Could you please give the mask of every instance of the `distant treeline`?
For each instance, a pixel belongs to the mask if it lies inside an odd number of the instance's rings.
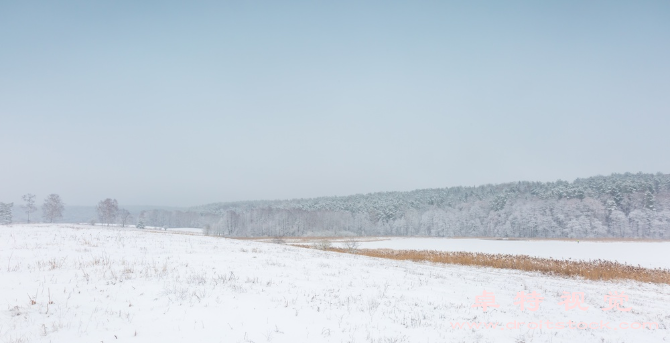
[[[670,238],[670,174],[635,174],[627,173],[578,179],[573,182],[521,182],[473,187],[458,187],[418,190],[407,192],[387,192],[339,197],[324,197],[308,199],[219,203],[178,211],[155,210],[142,212],[139,218],[145,225],[168,227],[202,227],[211,235],[234,236],[375,235],[452,237],[457,236],[520,237],[615,237]]]

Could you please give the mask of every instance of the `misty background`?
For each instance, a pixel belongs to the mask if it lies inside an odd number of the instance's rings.
[[[65,216],[76,212],[72,206],[94,206],[104,198],[117,198],[121,207],[137,206],[135,212],[152,208],[184,208],[218,202],[304,198],[528,181],[544,182],[625,172],[666,173],[670,170],[668,126],[670,102],[670,3],[662,1],[624,2],[599,1],[446,3],[442,2],[233,2],[58,2],[0,2],[0,146],[4,146],[0,176],[0,202],[15,202],[15,212],[24,193],[36,193],[38,206],[49,193],[59,194],[67,206]],[[88,221],[88,214],[69,219]],[[647,190],[637,190],[641,200]]]

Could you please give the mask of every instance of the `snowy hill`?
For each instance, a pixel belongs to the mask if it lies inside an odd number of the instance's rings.
[[[0,341],[5,342],[327,342],[613,342],[662,342],[669,340],[670,286],[629,282],[594,282],[506,270],[439,265],[380,259],[272,244],[156,231],[69,225],[0,226],[0,298],[6,306],[0,317]],[[521,310],[514,300],[520,291],[538,293],[544,298],[537,311]],[[603,310],[608,304],[604,297],[613,291],[626,293],[631,311]],[[585,310],[567,310],[560,304],[564,291],[585,293]],[[555,323],[606,323],[603,329],[547,328],[547,322]],[[492,293],[499,307],[486,310],[473,306],[484,291]],[[644,323],[656,323],[660,329],[636,328]],[[469,328],[483,322],[490,327]]]

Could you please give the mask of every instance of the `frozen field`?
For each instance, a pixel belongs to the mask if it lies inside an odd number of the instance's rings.
[[[522,254],[539,257],[562,259],[585,260],[603,259],[651,268],[665,268],[670,269],[670,242],[630,241],[578,241],[546,240],[511,240],[477,239],[423,238],[383,238],[375,241],[362,241],[358,247],[372,249],[383,248],[401,250],[405,249],[424,250],[476,252],[507,254]]]
[[[386,260],[250,241],[232,240],[171,232],[69,225],[53,226],[14,226],[0,228],[0,342],[162,342],[368,342],[372,343],[425,342],[670,342],[670,286],[623,282],[596,282],[545,276],[524,272]],[[609,329],[568,329],[528,328],[526,323],[537,322],[609,323]],[[538,293],[545,298],[536,312],[522,311],[512,302],[519,291]],[[584,293],[586,310],[567,310],[560,304],[563,291]],[[624,292],[629,298],[625,305],[631,311],[601,310],[608,305],[603,297],[611,291]],[[486,312],[472,306],[484,290],[492,292],[499,307]],[[656,322],[660,329],[623,329],[618,325],[634,326],[642,322]],[[497,328],[455,328],[466,322],[494,323]],[[511,322],[523,323],[512,329]],[[500,244],[524,242],[492,242]]]

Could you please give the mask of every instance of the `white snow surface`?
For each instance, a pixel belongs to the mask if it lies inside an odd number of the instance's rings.
[[[363,241],[359,242],[359,248],[376,249],[382,248],[400,250],[418,250],[459,251],[504,254],[527,255],[536,257],[579,260],[594,260],[599,259],[612,261],[649,268],[665,268],[670,269],[670,242],[664,241],[578,241],[548,240],[504,240],[488,239],[452,238],[411,238],[395,237],[373,241]]]
[[[598,282],[549,276],[517,271],[387,260],[266,243],[167,232],[77,225],[13,225],[0,228],[0,342],[163,342],[371,342],[665,342],[670,341],[670,286],[632,282]],[[510,322],[548,321],[607,322],[614,328],[621,323],[656,322],[660,329],[554,329],[504,328]],[[519,291],[537,292],[545,298],[536,312],[521,310],[512,302]],[[559,304],[563,291],[584,292],[587,311],[567,310]],[[632,311],[600,310],[607,305],[602,297],[611,291],[623,292],[630,298],[625,304]],[[486,311],[471,307],[484,290],[494,293],[499,308]],[[455,329],[452,322],[497,322],[497,329]]]
[[[170,232],[174,232],[190,234],[199,235],[203,234],[203,230],[200,228],[164,228],[166,229],[158,228],[145,228],[145,230],[154,230],[152,231],[161,230]]]

